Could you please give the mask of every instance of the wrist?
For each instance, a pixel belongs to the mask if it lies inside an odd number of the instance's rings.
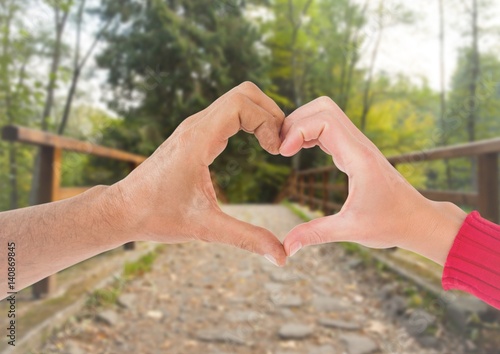
[[[100,217],[107,228],[109,228],[108,232],[115,242],[119,244],[135,241],[137,233],[138,227],[137,217],[133,215],[133,213],[122,192],[118,183],[110,186],[98,186],[92,189],[97,189],[98,196],[96,200],[97,205],[96,210],[100,211]]]
[[[419,226],[416,227],[408,245],[404,247],[434,261],[440,265],[444,265],[449,252],[460,229],[467,215],[462,209],[452,203],[446,202],[438,202],[427,200],[423,208],[421,213],[416,213],[418,219],[414,222]]]

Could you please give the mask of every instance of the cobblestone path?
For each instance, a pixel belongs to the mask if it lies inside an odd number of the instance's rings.
[[[249,353],[278,354],[451,353],[458,354],[466,352],[463,341],[444,330],[428,312],[408,309],[396,296],[388,303],[382,300],[396,285],[378,281],[376,270],[359,269],[359,260],[347,255],[340,246],[309,247],[290,259],[286,267],[279,269],[263,258],[234,248],[213,244],[191,243],[169,246],[155,262],[153,271],[126,284],[118,303],[93,315],[86,314],[84,310],[56,333],[40,349],[40,353],[176,353],[237,354]],[[301,220],[283,206],[265,205],[224,206],[225,211],[241,219],[268,228],[281,238]],[[394,314],[399,311],[406,314],[413,311],[420,314],[412,320],[413,327],[404,325]],[[429,325],[434,328],[433,335],[425,335],[418,340],[410,332],[425,332]]]

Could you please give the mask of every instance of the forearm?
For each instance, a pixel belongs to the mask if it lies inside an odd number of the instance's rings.
[[[130,240],[131,230],[127,229],[126,217],[122,211],[120,197],[115,191],[116,187],[97,186],[79,196],[58,202],[0,213],[0,237],[1,245],[0,252],[5,253],[0,259],[4,260],[0,266],[0,274],[5,274],[0,279],[2,297],[6,297],[7,287],[7,246],[9,242],[15,242],[16,282],[15,289],[19,290],[63,269],[98,254],[116,247]]]

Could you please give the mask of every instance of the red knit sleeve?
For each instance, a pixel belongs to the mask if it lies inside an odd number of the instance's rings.
[[[468,215],[455,239],[446,261],[442,278],[442,285],[445,290],[458,289],[472,294],[500,310],[500,226],[483,219],[478,212],[475,211]]]

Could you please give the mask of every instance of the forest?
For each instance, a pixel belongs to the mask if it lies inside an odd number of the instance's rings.
[[[148,156],[172,133],[182,120],[204,108],[228,90],[246,80],[254,82],[287,113],[319,96],[330,96],[386,156],[500,136],[500,24],[490,17],[497,5],[491,0],[435,0],[422,2],[422,7],[432,7],[433,17],[401,0],[0,0],[0,126],[15,124],[75,138]],[[269,155],[259,147],[254,137],[241,133],[231,139],[227,148],[211,167],[221,188],[231,202],[272,202],[292,170],[332,164],[331,158],[316,148],[303,151],[292,159]],[[38,150],[34,147],[0,141],[0,211],[32,205],[38,174]],[[396,73],[380,64],[384,49],[390,47],[394,33],[416,33],[429,23],[433,26],[427,39],[435,50],[421,58],[434,57],[433,61],[422,65],[435,65],[438,85],[431,84],[428,77],[415,75],[411,70]],[[452,190],[474,189],[474,161],[458,159],[414,165],[400,171],[415,185]],[[62,185],[77,186],[112,183],[127,174],[127,166],[81,154],[64,153]],[[449,55],[450,38],[458,38],[454,58]]]

